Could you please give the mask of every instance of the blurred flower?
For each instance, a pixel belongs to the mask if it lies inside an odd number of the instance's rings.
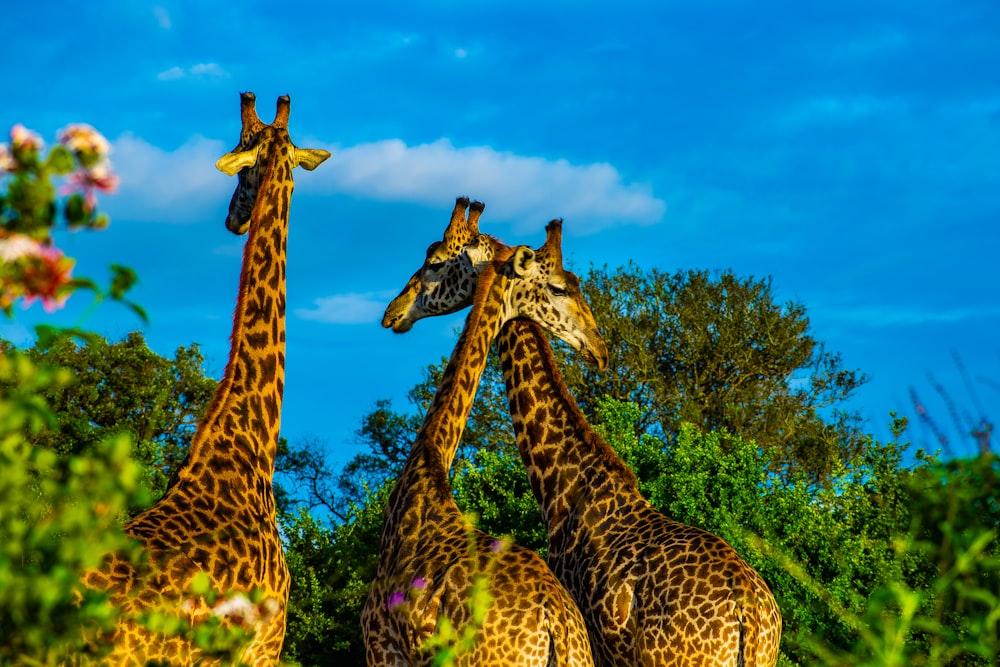
[[[57,136],[60,142],[68,148],[78,154],[92,155],[102,159],[110,152],[110,145],[106,138],[91,126],[86,124],[73,124],[61,130]]]
[[[0,229],[0,259],[5,263],[13,263],[22,258],[27,257],[36,257],[43,254],[44,246],[37,241],[25,235],[15,233],[5,236],[3,231]]]
[[[12,172],[17,168],[18,164],[14,157],[8,144],[4,143],[0,143],[0,173],[5,172]]]
[[[26,260],[23,270],[24,304],[29,307],[36,298],[40,300],[44,309],[50,313],[63,306],[71,291],[67,288],[71,280],[71,272],[76,260],[67,257],[56,248],[46,247],[47,252],[39,256]]]
[[[405,601],[405,596],[403,592],[399,591],[394,591],[390,596],[387,602],[387,609],[392,610],[402,605]]]
[[[426,587],[427,583],[425,577],[419,577],[414,578],[412,582],[412,588],[418,590],[422,590]]]
[[[11,145],[14,151],[33,149],[37,151],[44,147],[44,143],[38,134],[26,128],[21,124],[15,124],[10,131]]]
[[[86,204],[89,210],[93,210],[96,206],[96,191],[112,194],[116,191],[119,183],[119,177],[111,171],[109,163],[101,162],[90,168],[74,172],[67,176],[67,184],[60,189],[60,194],[68,194],[79,191],[83,193]]]
[[[212,612],[216,617],[224,618],[237,625],[251,630],[258,624],[260,615],[258,608],[248,597],[240,593],[222,601],[212,608]]]
[[[490,550],[494,553],[499,553],[507,550],[509,545],[507,540],[503,538],[495,539],[490,543]]]

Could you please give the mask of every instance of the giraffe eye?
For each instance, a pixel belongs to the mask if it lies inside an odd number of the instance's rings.
[[[432,271],[439,271],[445,264],[444,260],[439,262],[428,262],[427,268]]]
[[[548,288],[551,293],[552,294],[557,297],[562,297],[567,295],[567,290],[564,288],[553,284],[549,284]]]

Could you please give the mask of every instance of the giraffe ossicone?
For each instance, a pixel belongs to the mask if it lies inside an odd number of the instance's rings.
[[[204,654],[188,636],[166,636],[143,626],[141,617],[150,612],[167,613],[194,626],[213,616],[251,629],[254,634],[239,660],[254,667],[278,663],[285,630],[289,577],[277,525],[272,485],[283,395],[285,351],[286,253],[289,208],[293,189],[292,171],[296,164],[313,169],[329,156],[327,151],[295,148],[288,135],[289,97],[278,98],[275,122],[265,125],[256,114],[254,94],[241,93],[241,133],[237,148],[219,160],[222,170],[239,175],[225,224],[234,233],[249,233],[244,249],[227,366],[204,416],[199,420],[187,458],[175,473],[161,499],[125,523],[126,532],[138,540],[149,557],[147,565],[135,565],[121,554],[108,554],[103,565],[82,575],[86,586],[106,591],[122,612],[113,635],[102,639],[113,646],[104,663],[125,665],[165,662],[174,665],[211,664],[219,659]],[[212,605],[192,590],[192,582],[206,578],[211,590],[231,596]]]
[[[781,626],[781,613],[767,584],[724,540],[703,530],[673,521],[654,509],[639,493],[634,473],[588,423],[562,378],[546,337],[536,323],[512,320],[503,326],[496,340],[518,447],[549,536],[548,563],[576,600],[587,624],[597,665],[657,664],[664,667],[733,665],[772,667],[777,663]],[[450,225],[435,251],[433,267],[425,260],[387,309],[383,325],[403,332],[421,318],[451,312],[467,305],[492,257],[508,251],[505,244],[478,231],[478,225]],[[477,248],[474,258],[466,250]],[[405,321],[405,329],[392,325]]]

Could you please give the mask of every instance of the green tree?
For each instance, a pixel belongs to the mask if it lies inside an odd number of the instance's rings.
[[[846,402],[867,379],[861,372],[844,368],[840,355],[829,352],[811,333],[805,307],[797,302],[777,303],[770,281],[739,277],[731,272],[682,271],[672,274],[644,270],[632,264],[613,270],[592,267],[581,283],[610,350],[610,368],[601,373],[559,343],[553,343],[568,385],[588,418],[596,417],[596,407],[605,395],[635,404],[641,410],[639,425],[669,444],[686,422],[706,431],[725,431],[768,447],[770,470],[790,475],[805,471],[815,483],[825,483],[838,464],[858,454],[866,444],[860,414],[846,410]],[[351,475],[368,471],[389,477],[402,461],[435,389],[445,363],[430,365],[424,379],[408,395],[417,416],[393,411],[389,403],[382,403],[366,417],[359,436],[373,450],[349,463]],[[455,459],[456,471],[482,450],[515,451],[499,361],[494,350],[485,371],[474,408]]]
[[[133,332],[120,342],[110,342],[98,335],[88,335],[84,343],[65,336],[46,343],[37,343],[26,351],[27,356],[36,363],[69,369],[74,380],[45,389],[42,395],[56,416],[57,428],[40,431],[32,437],[32,443],[51,449],[61,455],[85,454],[110,435],[128,433],[134,443],[134,454],[143,465],[143,480],[156,497],[163,493],[171,475],[186,455],[197,421],[206,408],[217,383],[204,374],[204,360],[196,344],[178,348],[173,359],[163,357],[150,350],[140,332]]]
[[[368,491],[360,504],[350,504],[343,519],[330,523],[302,510],[282,516],[281,521],[286,540],[286,556],[292,580],[285,645],[282,659],[294,660],[304,665],[347,664],[363,664],[365,657],[360,622],[361,611],[377,567],[378,551],[384,519],[383,512],[392,486],[384,485]]]
[[[860,415],[844,410],[845,401],[868,379],[859,371],[844,369],[840,355],[830,352],[812,335],[805,307],[798,302],[778,303],[770,280],[736,276],[733,272],[681,271],[671,274],[630,265],[613,270],[592,267],[581,282],[609,348],[611,363],[607,372],[598,372],[558,345],[565,380],[589,416],[604,395],[637,404],[642,410],[640,425],[669,441],[686,421],[705,431],[725,431],[756,442],[771,450],[771,468],[784,471],[805,470],[817,481],[824,481],[838,461],[846,461],[864,446]]]

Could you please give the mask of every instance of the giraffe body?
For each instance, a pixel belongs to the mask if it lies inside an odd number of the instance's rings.
[[[497,341],[518,447],[545,522],[549,540],[548,563],[576,600],[588,626],[597,665],[772,666],[777,662],[781,623],[780,612],[766,583],[724,540],[701,529],[674,522],[654,509],[639,493],[633,472],[591,428],[565,385],[545,336],[534,323],[515,321],[504,324]],[[452,312],[471,303],[469,287],[494,253],[505,251],[505,244],[478,232],[478,216],[462,225],[450,224],[443,243],[430,246],[426,261],[387,309],[382,324],[404,332],[419,318]]]
[[[85,573],[84,582],[90,587],[109,591],[113,602],[124,611],[111,641],[114,645],[107,664],[140,665],[156,660],[176,665],[212,663],[184,638],[166,638],[137,624],[132,616],[147,610],[178,615],[194,625],[217,611],[189,591],[194,575],[205,572],[215,592],[263,593],[259,617],[243,620],[254,635],[241,660],[251,665],[276,665],[284,637],[289,578],[277,526],[272,484],[283,393],[285,350],[285,268],[289,205],[293,188],[292,167],[314,168],[330,155],[325,151],[295,148],[287,134],[289,98],[279,98],[276,120],[265,126],[256,115],[254,94],[241,95],[242,129],[238,148],[219,159],[219,169],[240,176],[226,223],[235,234],[249,233],[244,252],[228,363],[212,400],[193,437],[189,454],[159,501],[127,522],[125,532],[138,539],[149,557],[147,564],[136,568],[119,554],[109,554],[103,567]]]
[[[448,475],[492,342],[502,322],[517,315],[537,318],[602,366],[607,351],[593,324],[593,318],[571,276],[552,260],[553,248],[557,248],[558,230],[551,224],[546,244],[533,256],[531,273],[526,270],[530,250],[522,246],[487,268],[479,285],[479,296],[453,353],[430,408],[388,502],[376,577],[362,614],[368,665],[429,665],[433,655],[421,648],[427,639],[441,628],[442,618],[458,629],[471,622],[469,599],[475,577],[485,574],[492,599],[472,649],[458,656],[456,665],[498,666],[593,665],[592,654],[584,622],[572,598],[540,557],[529,550],[503,543],[470,525],[453,500]],[[461,199],[454,215],[465,215]],[[546,291],[555,283],[555,292]]]
[[[498,345],[518,447],[547,528],[549,539],[548,563],[577,600],[592,637],[597,665],[722,666],[773,666],[777,660],[781,621],[776,601],[762,578],[721,538],[698,528],[675,522],[654,509],[640,494],[633,474],[609,446],[592,430],[564,383],[545,335],[530,322],[511,322],[499,333]]]

